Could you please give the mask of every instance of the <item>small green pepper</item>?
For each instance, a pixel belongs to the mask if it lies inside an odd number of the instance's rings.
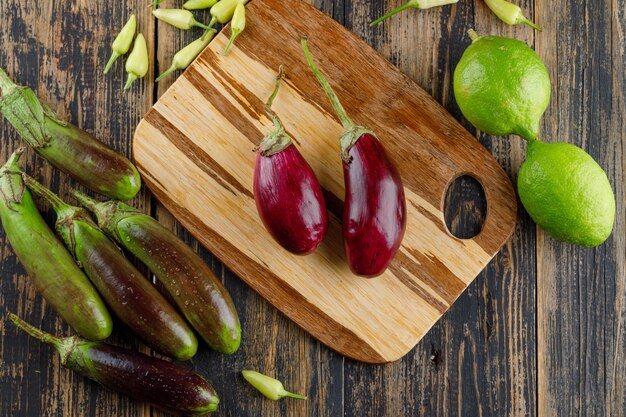
[[[129,89],[132,83],[136,80],[143,77],[147,74],[149,65],[149,60],[146,42],[144,37],[141,33],[138,34],[134,44],[133,49],[126,62],[126,70],[128,74],[128,79],[124,87],[124,90]]]
[[[215,5],[218,1],[219,0],[188,0],[183,4],[183,8],[187,9],[188,10],[196,10],[207,9]]]
[[[459,0],[410,0],[410,1],[396,9],[386,14],[372,22],[369,26],[375,26],[390,17],[404,10],[409,8],[422,9],[426,9],[434,7],[457,3]]]
[[[216,32],[216,29],[210,29],[205,32],[201,38],[197,39],[186,46],[176,53],[173,58],[172,64],[169,69],[162,73],[155,81],[159,81],[175,70],[181,70],[187,68],[196,57],[200,54],[213,38]]]
[[[154,8],[161,4],[164,0],[155,0],[148,6]]]
[[[231,36],[228,43],[225,48],[223,53],[224,57],[228,55],[228,52],[234,41],[240,33],[242,33],[245,28],[246,22],[245,10],[245,6],[241,3],[236,6],[231,23],[230,22],[231,32]]]
[[[215,23],[219,23],[224,24],[231,20],[238,4],[245,5],[249,0],[220,0],[210,9],[210,13],[213,19],[210,22],[209,27],[213,27]]]
[[[485,0],[485,2],[491,11],[501,20],[510,25],[525,24],[539,31],[542,31],[541,27],[529,20],[523,15],[520,7],[505,0]]]
[[[126,54],[129,50],[133,41],[136,29],[136,16],[133,14],[121,30],[112,44],[112,53],[110,58],[104,69],[104,74],[107,74],[115,61],[118,57]]]
[[[278,400],[287,397],[298,399],[306,400],[307,397],[289,392],[285,390],[283,384],[279,381],[275,379],[257,372],[255,371],[245,370],[241,372],[243,376],[248,382],[265,396],[271,400]]]
[[[190,11],[181,9],[157,9],[152,12],[155,17],[160,20],[173,26],[183,30],[188,30],[195,26],[210,30],[210,27],[198,22]]]

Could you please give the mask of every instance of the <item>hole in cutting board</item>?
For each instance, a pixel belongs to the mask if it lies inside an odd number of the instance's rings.
[[[485,221],[487,209],[487,203],[485,193],[483,188],[479,181],[470,175],[462,175],[453,180],[449,185],[445,195],[444,206],[444,215],[446,225],[451,234],[460,239],[471,239],[480,233]]]

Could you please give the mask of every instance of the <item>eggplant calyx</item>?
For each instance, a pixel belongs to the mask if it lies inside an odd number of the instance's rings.
[[[21,147],[13,153],[5,164],[5,165],[0,168],[0,196],[9,210],[14,211],[18,211],[13,208],[13,204],[21,204],[25,189],[25,185],[21,178],[22,172],[19,166],[19,159],[26,148]],[[17,176],[17,182],[15,176]]]
[[[269,134],[265,136],[263,140],[256,149],[261,155],[265,157],[273,155],[282,151],[292,143],[292,139],[286,132],[282,123],[274,111],[268,106],[266,106],[265,112],[274,124],[274,129]]]
[[[363,126],[353,125],[344,131],[340,139],[341,155],[344,162],[349,164],[353,158],[349,155],[349,151],[364,134],[369,134],[375,137],[376,135],[369,129]]]
[[[272,131],[265,136],[263,140],[255,150],[259,152],[262,156],[267,157],[279,153],[292,143],[292,139],[286,132],[282,122],[272,108],[273,103],[281,86],[281,82],[284,75],[284,70],[282,65],[281,65],[275,79],[275,87],[267,101],[265,107],[265,113],[273,123],[274,127]]]
[[[146,216],[144,213],[122,202],[115,200],[100,202],[95,200],[80,192],[75,190],[72,194],[81,204],[95,215],[98,227],[103,230],[107,234],[117,239],[121,240],[118,229],[118,223],[129,216]]]

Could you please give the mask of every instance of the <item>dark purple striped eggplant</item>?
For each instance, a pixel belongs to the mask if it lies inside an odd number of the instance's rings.
[[[297,255],[305,255],[314,251],[325,237],[328,229],[328,220],[326,206],[320,185],[312,169],[294,145],[292,139],[286,132],[280,120],[271,107],[280,87],[282,72],[282,66],[276,79],[276,86],[266,105],[266,113],[274,123],[274,128],[261,142],[257,150],[254,174],[254,195],[258,212],[266,228],[276,241],[287,250]]]
[[[30,325],[13,314],[9,314],[9,319],[19,328],[38,340],[54,347],[60,355],[62,365],[110,389],[124,394],[137,400],[149,403],[160,409],[173,413],[194,416],[206,415],[216,410],[219,403],[219,398],[213,387],[203,378],[191,370],[169,362],[134,351],[100,342],[91,342],[75,336],[63,338],[56,337]]]
[[[50,163],[84,185],[97,192],[116,199],[127,200],[135,196],[141,187],[140,176],[134,165],[126,158],[95,138],[85,131],[61,119],[47,106],[41,102],[30,88],[16,85],[0,67],[0,112],[14,127],[25,142]]]
[[[397,169],[388,156],[383,146],[374,133],[365,127],[357,125],[351,120],[328,82],[316,66],[309,50],[307,40],[302,38],[301,43],[309,65],[328,97],[344,128],[344,132],[340,140],[346,194],[345,198],[342,227],[345,249],[348,262],[353,273],[366,277],[376,277],[386,270],[400,246],[406,227],[406,203],[402,181]]]
[[[231,297],[227,290],[202,259],[179,238],[153,218],[119,201],[98,202],[76,191],[75,196],[81,203],[95,214],[99,225],[106,233],[140,260],[152,271],[165,288],[187,320],[212,349],[222,353],[231,354],[237,350],[241,341],[241,325]]]
[[[72,254],[82,267],[86,274],[116,315],[149,346],[162,353],[178,360],[188,360],[195,355],[198,345],[197,339],[190,327],[182,317],[144,276],[140,273],[118,248],[93,221],[85,209],[66,204],[56,195],[32,178],[24,174],[23,178],[27,187],[51,206],[57,215],[56,231]]]

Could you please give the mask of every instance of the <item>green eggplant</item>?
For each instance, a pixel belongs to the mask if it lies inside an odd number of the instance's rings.
[[[169,362],[134,351],[100,342],[90,342],[77,337],[60,338],[47,333],[21,320],[15,314],[9,314],[9,320],[19,328],[38,340],[54,347],[60,355],[62,365],[110,389],[124,394],[137,400],[149,403],[168,412],[190,416],[201,416],[215,411],[219,403],[219,398],[213,387],[203,378],[191,370]]]
[[[56,195],[32,178],[24,174],[24,182],[31,191],[48,202],[57,215],[56,231],[114,313],[136,334],[149,346],[162,353],[178,360],[186,360],[192,358],[197,350],[198,343],[194,333],[182,317],[157,290],[127,259],[119,249],[93,221],[85,209],[66,204]]]
[[[151,217],[119,201],[98,202],[76,191],[73,195],[86,207],[96,215],[98,224],[106,233],[140,260],[150,269],[164,286],[190,324],[212,349],[227,354],[233,353],[238,349],[241,339],[241,328],[239,319],[231,297],[226,289],[203,260],[175,235]]]
[[[53,165],[90,189],[109,197],[124,200],[132,199],[140,189],[141,183],[139,173],[133,164],[126,158],[78,127],[62,120],[47,106],[41,102],[30,88],[16,85],[0,67],[0,111],[19,133],[23,140],[41,156]]]
[[[37,209],[31,194],[24,184],[18,161],[24,149],[22,148],[14,153],[0,170],[0,217],[8,240],[35,286],[45,299],[62,318],[82,336],[91,340],[102,340],[112,333],[112,320],[102,300],[85,275],[79,268],[70,254],[48,226]]]

